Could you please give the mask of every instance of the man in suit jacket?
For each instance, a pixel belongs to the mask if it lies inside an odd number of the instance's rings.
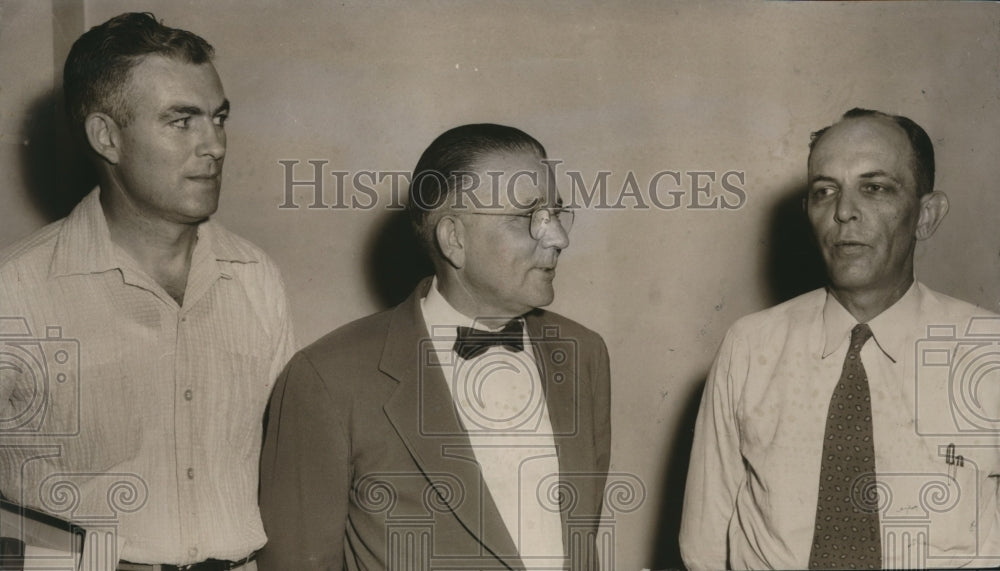
[[[459,126],[439,136],[423,154],[414,171],[409,206],[414,228],[436,268],[400,306],[341,327],[295,355],[272,395],[262,461],[261,507],[269,542],[258,560],[262,569],[537,569],[597,567],[596,540],[610,453],[609,360],[601,336],[564,317],[538,309],[554,300],[553,281],[559,253],[568,246],[574,212],[563,207],[542,146],[529,135],[510,127],[484,124]]]

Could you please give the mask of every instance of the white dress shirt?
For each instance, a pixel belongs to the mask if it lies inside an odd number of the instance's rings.
[[[683,558],[689,569],[806,568],[811,548],[826,416],[831,395],[839,378],[855,319],[826,290],[817,290],[740,320],[728,332],[709,375],[699,412],[685,496],[680,541]],[[999,564],[997,489],[1000,459],[1000,317],[915,283],[899,301],[869,322],[874,335],[861,352],[871,391],[883,554],[885,567],[979,567]]]
[[[458,326],[490,330],[454,309],[440,293],[435,278],[426,297],[421,300],[421,309],[439,362],[463,426],[467,432],[486,484],[520,555],[528,570],[562,568],[564,559],[561,518],[559,512],[544,508],[537,495],[547,477],[559,474],[558,458],[538,368],[526,330],[524,334],[524,351],[515,352],[503,347],[491,347],[479,356],[464,361],[453,349]]]

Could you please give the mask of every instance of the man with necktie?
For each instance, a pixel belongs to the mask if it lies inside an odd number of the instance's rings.
[[[439,136],[423,153],[414,171],[408,206],[415,233],[431,257],[435,269],[400,306],[344,326],[296,354],[281,378],[272,397],[262,459],[261,508],[269,541],[259,560],[262,569],[374,569],[397,568],[583,569],[597,567],[595,543],[610,452],[609,359],[601,336],[562,316],[538,309],[553,302],[555,270],[560,252],[568,246],[574,213],[563,206],[543,146],[520,130],[490,123],[456,127]]]
[[[1000,468],[1000,379],[998,375],[1000,316],[928,289],[914,278],[915,242],[929,238],[948,211],[947,197],[934,189],[933,143],[923,129],[909,118],[854,108],[833,125],[813,134],[808,163],[808,189],[803,203],[828,273],[828,286],[740,320],[728,332],[708,377],[696,426],[680,536],[682,555],[689,569],[758,568],[856,569],[996,566],[1000,562],[997,485]]]

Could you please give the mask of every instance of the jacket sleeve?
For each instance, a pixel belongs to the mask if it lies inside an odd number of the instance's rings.
[[[697,419],[684,499],[680,535],[681,554],[687,569],[694,571],[705,569],[727,569],[729,554],[728,532],[735,509],[737,493],[746,477],[740,448],[739,430],[735,413],[736,387],[744,385],[740,377],[746,374],[745,345],[738,340],[731,330],[726,336],[708,376]]]
[[[595,446],[598,470],[606,474],[609,470],[611,449],[611,435],[610,402],[611,398],[610,379],[610,363],[608,351],[603,339],[598,338],[599,343],[597,363],[595,368],[594,401],[595,435]]]
[[[344,564],[344,540],[348,511],[351,475],[350,447],[343,404],[332,399],[322,379],[308,359],[300,352],[290,362],[276,384],[269,407],[261,461],[260,500],[261,514],[268,541],[257,560],[260,571],[315,570],[340,570]]]

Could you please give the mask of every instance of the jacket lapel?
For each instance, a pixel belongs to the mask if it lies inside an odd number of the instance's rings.
[[[567,480],[567,474],[583,473],[589,470],[574,441],[579,434],[581,388],[580,384],[578,347],[575,340],[566,338],[556,325],[547,321],[540,310],[525,315],[525,320],[539,370],[558,458],[560,474],[560,489],[568,493],[579,492],[575,483]],[[560,509],[565,547],[570,547],[567,521],[569,504],[562,497]]]
[[[457,477],[464,487],[463,494],[442,494],[441,498],[470,532],[477,537],[486,549],[512,569],[520,569],[524,566],[517,554],[517,550],[483,479],[469,439],[460,422],[442,371],[430,361],[434,354],[420,308],[420,301],[430,286],[430,278],[419,283],[413,294],[393,312],[379,369],[400,383],[384,405],[385,413],[423,473],[432,481],[434,474],[444,473]]]

